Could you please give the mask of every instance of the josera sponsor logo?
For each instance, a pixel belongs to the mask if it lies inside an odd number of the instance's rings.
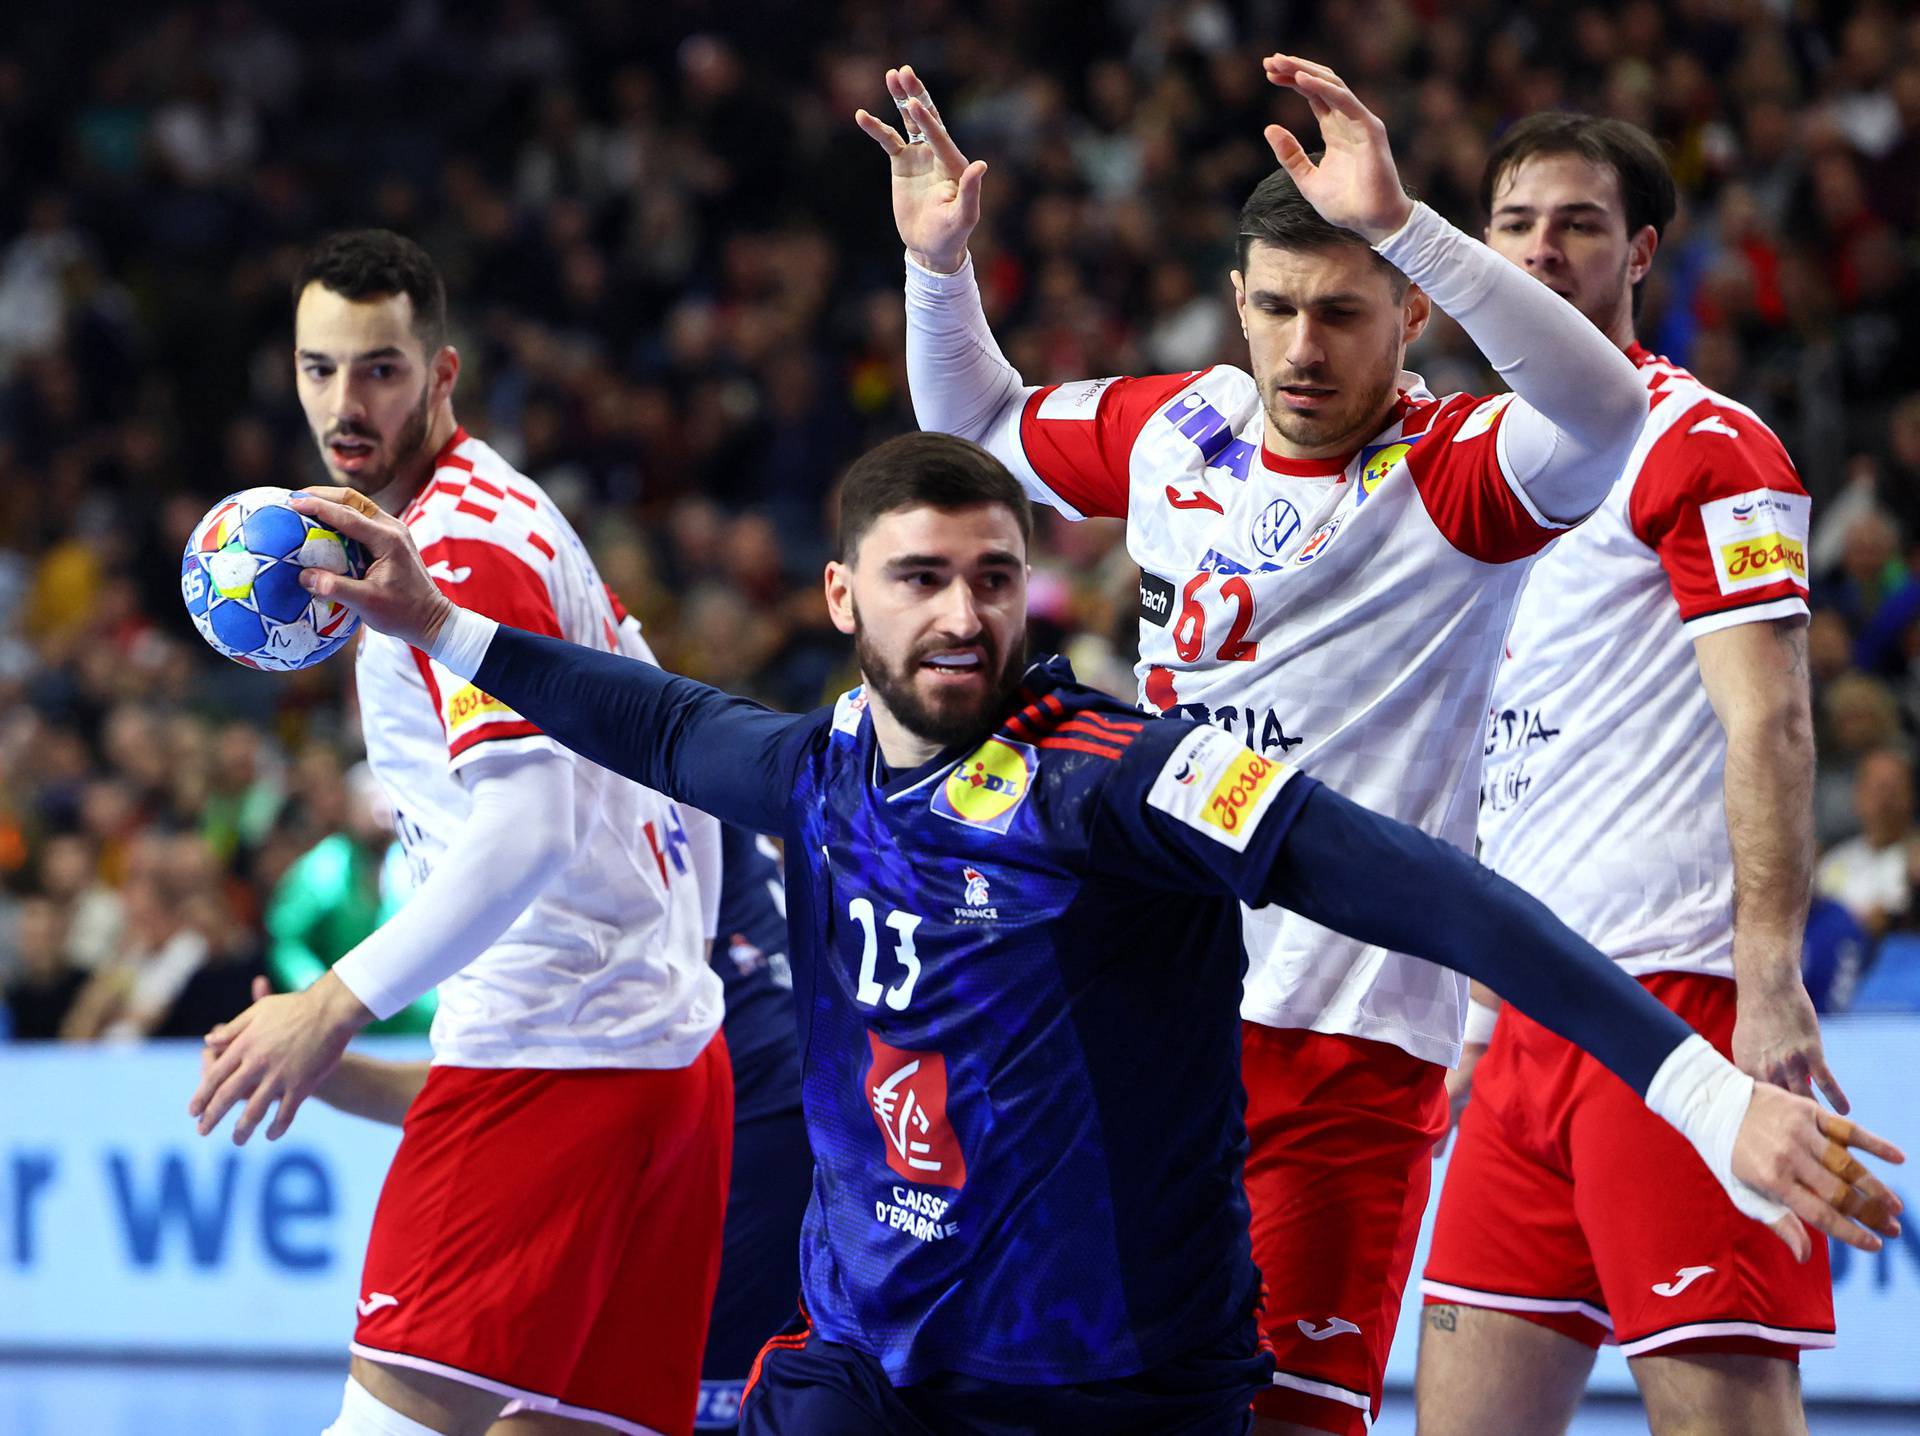
[[[1236,757],[1212,791],[1201,814],[1202,820],[1228,833],[1237,831],[1246,812],[1252,807],[1282,769],[1279,763],[1248,751]]]
[[[1738,542],[1721,546],[1721,559],[1728,577],[1732,579],[1752,578],[1775,575],[1806,581],[1806,559],[1803,545],[1795,539],[1775,535],[1762,537],[1752,542]]]
[[[513,712],[506,705],[468,683],[451,693],[446,700],[447,727],[450,733],[489,719],[510,716]]]

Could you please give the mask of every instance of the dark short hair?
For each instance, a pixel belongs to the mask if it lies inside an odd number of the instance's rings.
[[[885,514],[923,506],[943,510],[955,510],[982,504],[999,504],[1014,514],[1024,544],[1031,540],[1032,512],[1023,489],[1006,467],[979,445],[955,436],[929,432],[898,435],[864,454],[851,465],[842,481],[839,504],[838,551],[842,561],[851,563],[866,532]]]
[[[1482,212],[1491,220],[1494,193],[1501,180],[1526,160],[1544,155],[1573,154],[1611,170],[1618,180],[1629,237],[1650,225],[1659,237],[1677,212],[1677,190],[1672,174],[1656,142],[1644,130],[1622,120],[1569,112],[1544,112],[1524,118],[1503,132],[1483,167],[1479,196]]]
[[[306,254],[292,287],[295,307],[309,285],[315,282],[351,301],[361,301],[403,294],[411,301],[413,329],[430,356],[447,341],[447,301],[444,280],[426,251],[407,237],[382,228],[338,232],[324,238]]]
[[[1325,220],[1299,189],[1285,169],[1274,171],[1259,183],[1242,206],[1236,243],[1236,263],[1242,274],[1246,272],[1252,245],[1257,242],[1292,251],[1318,251],[1347,246],[1363,249],[1392,277],[1396,298],[1403,297],[1409,281],[1399,269],[1378,255],[1363,235]],[[1410,199],[1415,197],[1413,189],[1402,184]]]

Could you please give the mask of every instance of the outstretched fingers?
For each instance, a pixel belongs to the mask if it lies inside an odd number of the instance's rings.
[[[1280,124],[1269,124],[1264,131],[1264,135],[1277,161],[1297,184],[1301,184],[1315,173],[1316,167],[1292,132]]]
[[[960,175],[972,167],[950,136],[935,110],[923,99],[915,97],[908,100],[904,112],[925,137],[936,157],[950,174]]]
[[[854,119],[859,128],[878,143],[890,159],[896,157],[907,147],[906,142],[894,128],[862,108],[855,112]]]

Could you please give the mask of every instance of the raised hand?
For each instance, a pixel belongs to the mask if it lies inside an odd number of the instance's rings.
[[[1734,1176],[1789,1208],[1792,1214],[1772,1224],[1772,1228],[1802,1262],[1812,1250],[1802,1222],[1846,1244],[1868,1252],[1880,1250],[1882,1237],[1896,1237],[1901,1229],[1896,1217],[1902,1206],[1900,1200],[1848,1150],[1853,1147],[1895,1164],[1905,1160],[1898,1148],[1847,1119],[1824,1112],[1813,1101],[1758,1082],[1736,1138],[1732,1162]]]
[[[315,487],[293,493],[290,505],[362,545],[370,561],[364,578],[355,579],[320,569],[303,569],[300,582],[310,591],[348,606],[370,627],[426,651],[454,608],[429,577],[404,523],[380,510],[367,496],[343,487]]]
[[[1319,214],[1331,224],[1352,230],[1374,243],[1396,232],[1412,213],[1413,201],[1404,193],[1384,125],[1329,67],[1294,56],[1274,54],[1262,61],[1269,82],[1295,91],[1307,100],[1321,131],[1325,152],[1315,165],[1295,136],[1280,124],[1267,125],[1264,134],[1275,156]]]
[[[979,219],[981,187],[987,167],[984,161],[968,161],[951,139],[923,83],[910,66],[887,70],[886,82],[908,136],[863,109],[856,111],[855,121],[890,157],[893,211],[900,237],[914,262],[937,273],[954,273],[964,264],[968,240]]]

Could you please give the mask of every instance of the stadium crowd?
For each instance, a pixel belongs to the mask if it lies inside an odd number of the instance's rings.
[[[909,59],[928,77],[960,142],[992,165],[975,256],[993,326],[1029,383],[1240,361],[1226,282],[1236,207],[1271,164],[1260,127],[1273,118],[1310,133],[1305,105],[1266,86],[1255,58],[1276,44],[1330,61],[1387,120],[1407,180],[1450,219],[1478,228],[1480,162],[1503,125],[1543,107],[1584,108],[1633,120],[1666,145],[1685,198],[1643,299],[1647,342],[1759,412],[1784,438],[1814,496],[1812,661],[1819,736],[1820,903],[1810,929],[1808,985],[1838,1008],[1876,957],[1920,964],[1897,935],[1920,930],[1912,748],[1920,717],[1920,21],[1893,4],[1694,0],[1566,7],[1541,0],[1366,0],[1338,5],[1140,0],[865,5],[540,3],[290,6],[213,1],[160,7],[68,6],[0,20],[0,988],[0,1030],[21,1039],[195,1035],[242,1006],[254,971],[300,983],[348,948],[400,894],[381,878],[386,840],[362,775],[349,662],[273,677],[226,664],[198,641],[179,602],[177,556],[195,520],[225,492],[319,476],[292,387],[288,284],[305,245],[329,228],[383,224],[419,238],[449,276],[467,424],[556,496],[668,666],[793,709],[816,705],[852,668],[818,598],[836,475],[863,448],[914,425],[904,375],[901,271],[883,164],[850,115],[883,102],[885,65]],[[1043,517],[1034,594],[1037,644],[1068,651],[1084,677],[1130,694],[1135,574],[1112,523],[1069,525]],[[1458,330],[1440,321],[1413,356],[1436,391],[1498,388]]]

